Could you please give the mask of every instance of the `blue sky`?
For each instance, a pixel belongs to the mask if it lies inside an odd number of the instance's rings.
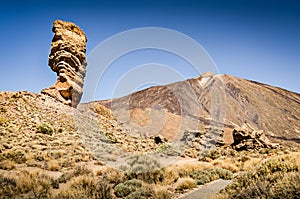
[[[28,0],[20,1],[0,1],[1,43],[0,48],[1,68],[0,91],[11,91],[26,90],[38,93],[42,89],[54,84],[57,75],[49,69],[48,62],[48,56],[53,35],[51,30],[54,19],[60,19],[74,22],[84,30],[88,37],[87,50],[88,54],[100,43],[113,35],[133,28],[150,27],[161,27],[178,31],[192,38],[204,47],[215,63],[220,72],[280,87],[300,93],[300,4],[296,1],[279,1],[275,0],[255,1],[244,0],[236,1],[150,1],[88,1],[32,1]],[[196,72],[185,66],[186,62],[171,53],[148,49],[148,50],[133,52],[123,56],[115,62],[111,70],[107,71],[106,76],[95,94],[97,99],[111,98],[113,89],[116,83],[125,72],[139,65],[151,63],[159,63],[170,67],[174,67],[183,78],[189,78],[197,76]]]

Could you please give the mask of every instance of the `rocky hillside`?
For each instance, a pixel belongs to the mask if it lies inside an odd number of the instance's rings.
[[[152,134],[159,133],[164,135],[165,137],[174,139],[181,138],[184,132],[188,130],[193,131],[202,130],[209,127],[217,128],[225,131],[225,140],[228,144],[232,142],[231,132],[234,127],[245,125],[254,130],[263,130],[270,139],[287,144],[299,144],[300,140],[300,95],[283,89],[256,82],[243,79],[227,75],[214,75],[210,73],[206,73],[198,77],[180,82],[173,83],[168,85],[152,87],[132,94],[127,96],[111,100],[98,101],[98,103],[103,105],[112,110],[117,119],[144,133]]]
[[[50,96],[21,91],[23,92],[0,92],[0,132],[1,136],[0,147],[0,162],[4,160],[16,164],[31,166],[47,169],[52,164],[59,168],[67,168],[72,167],[78,162],[86,162],[95,159],[107,162],[111,161],[114,162],[118,158],[125,156],[133,152],[154,151],[158,146],[155,142],[154,138],[147,138],[129,129],[125,129],[120,126],[118,122],[114,119],[109,110],[101,106],[82,105],[76,109],[57,101]]]

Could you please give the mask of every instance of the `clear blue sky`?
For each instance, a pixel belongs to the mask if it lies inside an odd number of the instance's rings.
[[[88,38],[87,53],[89,53],[101,42],[113,35],[132,28],[149,27],[162,27],[178,31],[187,35],[202,45],[210,55],[216,64],[220,72],[277,86],[300,93],[300,2],[287,0],[277,1],[266,0],[262,1],[255,0],[225,1],[158,1],[154,0],[148,1],[113,1],[32,1],[28,0],[18,1],[0,1],[1,42],[0,49],[1,67],[0,86],[0,91],[11,91],[26,90],[38,93],[42,89],[54,84],[57,75],[48,68],[48,56],[53,35],[51,31],[53,20],[60,19],[74,22],[86,32]],[[116,64],[123,66],[128,70],[139,64],[145,64],[153,62],[169,65],[185,65],[183,61],[165,52],[147,50],[149,51],[132,53],[119,60]],[[110,98],[110,90],[114,87],[110,83],[97,91],[96,98],[101,99]],[[195,75],[192,71],[181,70],[185,77],[189,78]],[[115,78],[118,68],[111,71],[107,75]]]

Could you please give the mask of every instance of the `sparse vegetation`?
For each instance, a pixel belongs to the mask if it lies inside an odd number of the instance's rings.
[[[181,155],[172,144],[167,142],[156,143],[154,139],[149,139],[133,133],[129,134],[120,127],[113,117],[111,112],[99,105],[95,109],[105,115],[99,115],[99,122],[93,121],[100,125],[89,131],[90,123],[85,123],[82,119],[78,121],[83,130],[88,133],[84,139],[80,138],[79,131],[75,127],[71,108],[57,103],[58,108],[52,106],[55,102],[44,96],[32,94],[25,92],[21,92],[14,95],[10,93],[5,94],[5,100],[1,100],[0,115],[0,132],[1,136],[0,151],[0,198],[89,198],[174,198],[190,189],[217,179],[233,179],[233,173],[242,172],[234,179],[234,183],[227,188],[228,192],[220,194],[219,198],[246,197],[260,198],[258,197],[281,198],[285,195],[291,199],[293,194],[299,195],[299,155],[280,149],[265,149],[249,152],[244,151],[238,152],[228,147],[217,148],[202,152],[193,148],[189,148]],[[198,158],[200,152],[203,156],[199,161],[164,167],[160,165],[156,157],[165,158],[174,158],[168,156],[179,155]],[[117,157],[124,157],[117,147],[133,155],[127,159],[127,164],[120,169],[107,166],[105,160],[115,161]],[[106,155],[104,160],[89,151],[90,143],[97,139],[97,153]],[[90,164],[95,157],[99,158],[97,164]],[[99,133],[107,141],[103,144],[100,138]],[[51,106],[55,111],[49,111],[47,104]],[[147,154],[152,152],[159,153],[154,156]],[[267,193],[268,188],[272,193]],[[88,142],[83,144],[83,140]]]
[[[300,176],[299,172],[300,168],[300,163],[299,159],[300,155],[293,153],[293,154],[270,158],[259,165],[255,170],[244,173],[235,178],[233,183],[230,185],[223,191],[219,194],[217,198],[271,198],[294,198],[299,196],[300,192]]]
[[[64,188],[53,198],[62,199],[74,199],[81,198],[100,199],[110,199],[112,198],[110,185],[103,179],[99,178],[97,178],[87,175],[81,175],[76,177],[75,177],[66,184],[65,188]]]
[[[0,174],[0,185],[1,183],[0,189],[1,197],[8,198],[14,196],[12,197],[33,198],[44,198],[48,197],[49,193],[49,191],[51,188],[53,184],[53,182],[50,177],[47,176],[39,173],[30,173],[26,171],[22,171],[22,172],[17,175],[18,176],[11,177],[5,176]]]

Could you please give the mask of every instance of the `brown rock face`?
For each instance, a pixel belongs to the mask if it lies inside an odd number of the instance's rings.
[[[87,39],[85,34],[78,26],[73,23],[69,22],[65,22],[60,20],[56,20],[53,24],[53,28],[54,36],[52,41],[51,50],[49,57],[49,62],[48,64],[53,71],[56,72],[58,77],[56,83],[52,86],[41,91],[44,94],[46,94],[60,101],[73,107],[77,107],[80,101],[82,94],[82,89],[86,72],[86,65],[87,65],[85,53],[86,53],[86,45]]]

